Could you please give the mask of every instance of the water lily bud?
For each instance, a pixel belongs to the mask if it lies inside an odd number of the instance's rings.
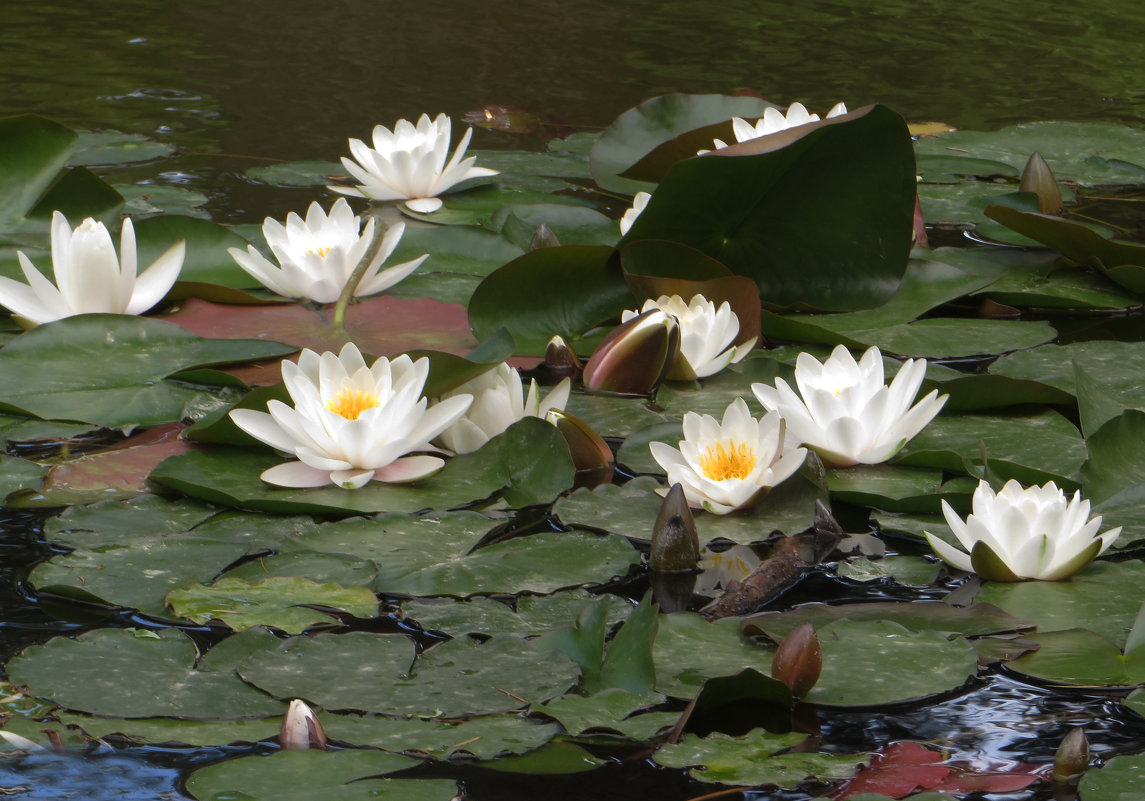
[[[542,223],[535,231],[529,245],[528,250],[532,251],[543,248],[556,247],[560,246],[560,242],[555,234],[547,224]]]
[[[553,335],[546,347],[542,368],[545,379],[552,384],[566,377],[574,377],[580,374],[581,370],[580,359],[570,345],[559,335]]]
[[[822,667],[822,656],[819,640],[814,626],[810,623],[803,623],[794,629],[779,646],[773,659],[772,670],[772,677],[786,684],[795,698],[804,698],[814,686],[820,675]]]
[[[615,465],[615,458],[610,447],[585,421],[570,413],[554,407],[545,413],[545,419],[559,429],[566,439],[578,477],[578,483],[587,483],[593,486],[611,481]]]
[[[323,729],[316,716],[306,703],[299,699],[293,699],[282,723],[279,736],[280,746],[285,750],[306,750],[311,748],[325,750],[327,746],[327,740]]]
[[[1053,781],[1061,783],[1076,781],[1085,771],[1089,766],[1090,758],[1089,744],[1083,728],[1077,727],[1070,731],[1063,739],[1055,755],[1053,774]]]
[[[1034,192],[1038,198],[1038,212],[1052,214],[1061,211],[1063,204],[1060,189],[1051,169],[1039,152],[1035,151],[1030,157],[1026,164],[1021,177],[1019,190],[1023,192]]]
[[[654,309],[633,317],[620,325],[609,334],[590,358],[584,369],[583,378],[586,389],[590,391],[632,396],[648,396],[654,393],[677,356],[680,345],[679,327],[674,317],[661,310]]]
[[[678,483],[672,486],[664,500],[654,526],[648,565],[655,571],[681,571],[694,569],[699,559],[699,541],[695,523],[682,486]]]
[[[692,601],[701,571],[689,570],[671,572],[653,571],[650,576],[650,583],[654,601],[665,614],[677,612],[688,611],[692,609]]]

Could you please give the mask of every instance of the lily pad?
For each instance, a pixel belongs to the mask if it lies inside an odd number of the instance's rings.
[[[38,490],[40,486],[44,476],[49,468],[31,461],[2,453],[0,457],[0,497],[6,497],[17,490],[26,489]]]
[[[1085,801],[1128,801],[1145,792],[1145,755],[1124,755],[1111,758],[1099,769],[1089,769],[1082,778],[1079,788]]]
[[[544,634],[577,618],[586,608],[600,604],[608,604],[607,624],[611,626],[625,619],[631,608],[626,604],[610,602],[611,596],[596,596],[583,591],[567,591],[545,596],[524,595],[517,598],[513,608],[497,600],[477,597],[462,601],[448,599],[414,600],[403,603],[402,611],[406,619],[416,621],[425,629],[443,632],[454,637],[470,634],[494,635],[499,634],[515,634],[521,636]]]
[[[776,641],[784,639],[796,628],[804,623],[813,623],[819,630],[844,618],[850,621],[890,621],[914,633],[932,631],[951,632],[967,637],[1010,632],[1033,628],[1035,624],[1014,616],[989,603],[977,603],[969,607],[955,607],[940,601],[914,601],[910,602],[871,602],[840,605],[830,605],[819,603],[808,604],[783,612],[767,612],[745,618],[742,623],[745,632],[749,634],[763,634]]]
[[[696,613],[675,613],[663,616],[653,650],[653,659],[656,666],[656,691],[678,698],[693,698],[708,679],[737,673],[744,668],[751,668],[768,674],[774,650],[753,643],[740,630],[738,621],[730,618],[709,622]]]
[[[128,720],[96,717],[71,713],[58,713],[62,725],[77,727],[93,738],[104,739],[112,735],[118,735],[144,745],[152,745],[178,743],[197,747],[218,746],[241,742],[252,743],[275,737],[280,733],[281,717],[247,720],[208,721],[167,718],[132,719]]]
[[[659,693],[633,693],[620,688],[609,688],[588,696],[565,695],[533,709],[558,720],[569,735],[580,735],[592,730],[605,730],[632,736],[629,732],[636,730],[643,735],[649,726],[663,727],[672,725],[679,718],[678,714],[661,715],[635,714],[642,710],[660,704],[666,699]]]
[[[1032,621],[1037,625],[1037,634],[1028,635],[1036,641],[1042,633],[1079,627],[1088,629],[1120,646],[1125,642],[1145,595],[1145,565],[1138,561],[1124,562],[1096,561],[1066,581],[985,582],[974,600],[995,605],[1017,617]]]
[[[57,637],[44,644],[31,646],[8,663],[8,671],[13,681],[30,686],[34,694],[51,699],[67,709],[111,717],[132,718],[173,717],[200,720],[228,720],[246,718],[260,718],[283,713],[283,705],[239,679],[234,667],[251,653],[271,646],[276,639],[266,632],[254,630],[234,635],[218,644],[198,660],[195,646],[185,633],[172,629],[161,630],[156,638],[136,638],[130,630],[100,628],[75,638]],[[141,673],[148,676],[146,683],[138,680]]]
[[[192,368],[279,357],[294,349],[277,343],[248,340],[224,341],[203,339],[169,323],[140,317],[98,314],[77,316],[41,325],[19,336],[0,351],[0,381],[9,388],[4,397],[5,407],[49,419],[77,420],[108,427],[147,426],[180,420],[185,406],[200,392],[191,386],[166,380],[172,374]],[[34,373],[38,379],[31,383],[23,378]],[[52,364],[52,370],[42,370],[43,364]]]
[[[599,186],[607,190],[628,194],[655,189],[655,184],[619,177],[622,173],[659,145],[687,132],[707,125],[729,121],[735,116],[759,118],[768,104],[758,98],[707,95],[669,94],[646,101],[627,111],[615,120],[593,144],[590,161],[592,174]]]
[[[753,785],[777,785],[781,787],[793,787],[811,776],[823,781],[848,777],[853,774],[864,755],[830,755],[810,753],[784,753],[807,737],[803,733],[772,734],[761,729],[755,729],[740,738],[716,732],[704,738],[689,734],[678,743],[661,746],[652,757],[659,765],[676,768],[691,768],[688,775],[700,781],[744,786]]]
[[[943,481],[942,471],[896,465],[880,464],[831,469],[827,470],[827,482],[833,498],[851,503],[894,511],[938,514],[941,509],[941,501],[946,500],[956,508],[963,508],[977,485],[977,481],[963,477]]]
[[[371,750],[318,751],[287,750],[269,756],[255,756],[229,760],[195,770],[187,779],[187,791],[200,801],[229,801],[234,798],[249,801],[311,801],[316,798],[332,801],[365,801],[369,799],[399,799],[411,801],[448,801],[457,793],[454,781],[373,778],[381,775],[397,772],[418,764],[418,760]]]
[[[1006,664],[1008,668],[1019,673],[1057,684],[1089,687],[1145,685],[1145,653],[1139,649],[1123,655],[1121,648],[1106,637],[1086,629],[1073,628],[1033,635],[1040,645],[1038,649]]]
[[[805,702],[828,706],[874,706],[924,698],[958,688],[977,673],[977,655],[974,648],[962,638],[951,639],[942,632],[933,630],[913,632],[895,622],[884,620],[852,620],[845,617],[821,628],[818,633],[823,653],[823,668],[819,680],[805,698]]]
[[[170,458],[151,473],[151,480],[206,501],[245,508],[279,512],[351,514],[385,511],[413,512],[425,509],[448,509],[483,500],[499,492],[514,505],[545,502],[572,484],[573,468],[564,439],[554,427],[536,418],[526,417],[475,452],[450,459],[441,472],[409,485],[390,485],[374,482],[354,491],[333,487],[299,490],[268,486],[258,478],[263,471],[281,462],[281,458],[263,452],[217,447],[208,452],[193,452]]]
[[[228,576],[206,586],[197,583],[175,589],[168,593],[166,601],[175,613],[201,623],[214,619],[223,621],[235,632],[261,625],[271,626],[292,634],[300,633],[311,625],[331,622],[330,616],[303,605],[317,605],[347,612],[359,617],[375,617],[378,611],[378,602],[372,591],[364,587],[342,587],[333,583],[322,584],[303,577],[270,577],[258,582],[250,582]]]
[[[537,649],[524,639],[502,636],[480,643],[470,639],[456,639],[436,645],[415,657],[414,641],[403,635],[382,635],[359,632],[342,635],[325,635],[287,640],[274,650],[256,653],[238,669],[245,680],[273,696],[285,699],[300,696],[331,710],[354,710],[423,717],[463,717],[509,711],[564,694],[580,675],[577,667],[560,652]],[[331,675],[341,676],[338,682],[328,681]]]
[[[397,719],[392,717],[322,714],[321,721],[328,737],[357,745],[443,760],[470,755],[483,759],[491,759],[507,754],[518,754],[540,747],[560,732],[556,724],[542,723],[516,715],[492,715],[457,721],[447,720]]]

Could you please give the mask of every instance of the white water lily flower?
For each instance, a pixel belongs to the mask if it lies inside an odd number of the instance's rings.
[[[505,362],[465,383],[443,396],[442,401],[462,393],[473,396],[473,401],[467,412],[440,435],[439,442],[457,454],[469,453],[478,449],[490,439],[505,431],[509,426],[527,416],[543,418],[552,409],[564,410],[569,398],[571,383],[570,378],[565,378],[554,387],[542,401],[539,397],[537,383],[532,379],[526,398],[520,373]]]
[[[753,392],[766,409],[778,411],[787,422],[789,434],[820,454],[825,464],[832,466],[881,463],[892,457],[936,416],[948,397],[933,390],[915,405],[911,406],[925,375],[926,361],[921,359],[904,362],[889,387],[885,385],[882,356],[877,346],[869,348],[857,363],[845,346],[838,345],[823,364],[804,351],[797,357],[795,377],[799,395],[782,378],[776,378],[774,388],[758,383],[752,385]]]
[[[763,116],[753,124],[740,117],[733,118],[733,131],[738,144],[791,128],[820,120],[820,115],[808,112],[803,104],[796,102],[790,105],[786,114],[773,107],[766,108]],[[847,113],[845,103],[839,102],[826,115],[827,119]],[[729,145],[722,140],[714,139],[714,149],[723,149]],[[702,154],[711,151],[698,151]]]
[[[750,353],[758,338],[733,346],[740,329],[739,318],[732,310],[729,302],[725,301],[718,306],[698,293],[687,304],[680,295],[665,296],[646,300],[640,311],[626,310],[622,313],[622,323],[652,309],[659,309],[675,317],[680,327],[680,355],[686,363],[686,369],[671,370],[668,377],[680,380],[692,380],[713,375],[732,363],[738,363]]]
[[[389,483],[411,482],[437,472],[445,462],[435,455],[407,455],[418,450],[434,450],[428,443],[465,413],[473,397],[462,394],[427,408],[427,400],[421,395],[429,368],[428,358],[413,361],[404,354],[393,359],[379,358],[368,368],[356,346],[349,342],[339,354],[303,350],[297,363],[283,362],[282,377],[295,407],[276,400],[268,401],[268,413],[244,409],[231,410],[230,416],[243,431],[276,449],[295,455],[300,461],[287,462],[264,471],[260,478],[271,484],[295,488],[324,486],[332,483],[347,489],[356,489],[373,480]]]
[[[305,221],[292,211],[287,217],[285,226],[268,216],[263,222],[263,234],[279,265],[271,263],[251,244],[245,252],[237,248],[229,248],[228,252],[245,271],[273,292],[288,298],[313,300],[319,303],[332,303],[337,301],[353,271],[369,249],[374,237],[375,221],[372,217],[361,231],[361,221],[343,197],[334,203],[328,216],[317,202],[310,204]],[[382,292],[411,274],[429,255],[425,254],[418,258],[380,271],[381,266],[397,247],[405,230],[404,222],[388,228],[378,250],[354,292],[354,297],[364,297]]]
[[[678,449],[661,442],[650,442],[649,447],[654,458],[667,471],[669,485],[680,483],[690,506],[721,515],[750,506],[762,498],[770,489],[795,473],[804,462],[806,449],[787,447],[784,423],[777,413],[769,413],[760,421],[752,417],[746,403],[738,397],[725,411],[722,423],[711,416],[688,411],[683,418],[683,438]]]
[[[55,210],[51,225],[51,251],[55,284],[50,283],[22,251],[16,254],[28,284],[0,276],[0,303],[14,314],[38,324],[86,313],[141,314],[162,300],[177,279],[184,260],[185,244],[182,240],[174,244],[137,277],[137,258],[135,234],[130,218],[124,218],[121,231],[120,252],[118,258],[111,237],[103,223],[88,217],[73,231],[65,216]]]
[[[496,170],[473,166],[477,158],[462,159],[472,136],[472,128],[468,128],[447,166],[446,162],[451,135],[451,119],[442,112],[432,122],[426,113],[422,115],[415,126],[406,119],[399,120],[392,130],[378,124],[372,132],[373,149],[359,139],[349,139],[349,145],[353,159],[342,157],[342,164],[359,183],[356,187],[328,186],[333,191],[352,196],[384,201],[404,199],[407,207],[417,212],[428,213],[441,209],[442,201],[437,197],[456,184],[471,178],[498,174]]]
[[[627,234],[633,224],[646,207],[651,197],[651,193],[640,191],[634,196],[632,205],[622,216],[619,221],[619,225],[622,236]]]
[[[1014,581],[1024,579],[1053,580],[1065,579],[1077,572],[1109,547],[1118,537],[1121,526],[1098,535],[1102,516],[1089,519],[1090,501],[1081,499],[1079,491],[1067,502],[1065,493],[1052,482],[1023,489],[1017,481],[1009,480],[997,494],[984,480],[980,482],[972,497],[972,512],[964,522],[944,500],[942,509],[948,525],[966,552],[961,551],[929,533],[924,532],[930,545],[943,560],[957,569],[977,573],[986,579]]]

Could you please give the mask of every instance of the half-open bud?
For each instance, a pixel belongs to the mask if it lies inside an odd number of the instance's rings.
[[[679,325],[673,316],[658,309],[653,309],[630,319],[620,325],[609,334],[594,353],[585,367],[583,377],[585,388],[589,391],[631,396],[649,396],[654,393],[678,355],[680,344]]]
[[[299,699],[293,699],[283,720],[279,736],[280,746],[285,750],[327,749],[327,740],[324,731],[316,716],[306,703]]]
[[[585,421],[575,415],[558,408],[552,408],[545,415],[545,419],[556,427],[565,437],[577,474],[578,484],[582,486],[594,486],[611,481],[615,465],[615,458],[610,447]]]

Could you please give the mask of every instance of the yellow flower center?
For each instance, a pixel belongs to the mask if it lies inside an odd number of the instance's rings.
[[[754,450],[746,443],[731,442],[726,446],[722,442],[710,447],[700,458],[700,467],[705,477],[714,481],[720,481],[731,478],[742,479],[748,476],[756,466],[756,456]]]
[[[363,411],[380,406],[380,400],[377,394],[363,392],[358,389],[343,389],[336,397],[327,402],[326,409],[349,420],[357,420]]]
[[[326,246],[324,247],[312,248],[306,251],[307,253],[316,255],[323,259],[326,258],[329,253],[332,249],[332,246]]]

